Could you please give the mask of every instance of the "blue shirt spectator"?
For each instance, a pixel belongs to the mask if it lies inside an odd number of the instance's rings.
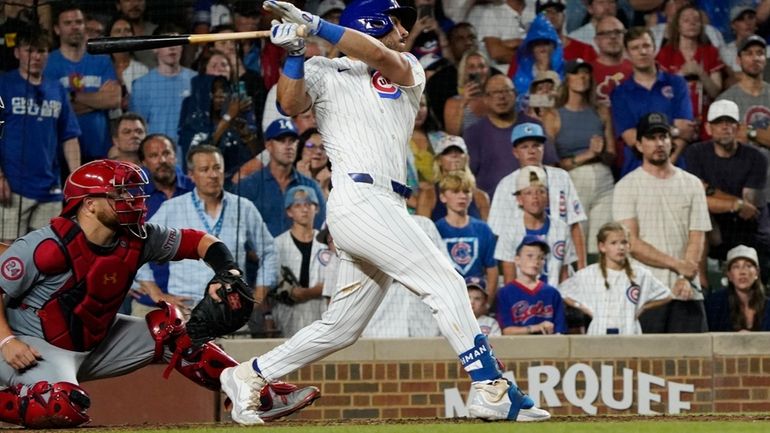
[[[486,268],[497,266],[497,262],[494,257],[496,242],[495,235],[485,222],[471,216],[469,224],[460,228],[451,226],[444,217],[436,222],[436,226],[445,244],[447,250],[455,268],[464,278],[473,277],[486,278]]]
[[[159,70],[159,68],[152,69],[148,74],[135,80],[133,84],[133,91],[129,105],[129,110],[143,116],[148,123],[148,133],[163,133],[172,138],[174,142],[178,142],[178,131],[182,101],[191,94],[191,78],[197,75],[194,71],[183,67],[174,75],[161,74]],[[184,156],[177,146],[177,155]]]

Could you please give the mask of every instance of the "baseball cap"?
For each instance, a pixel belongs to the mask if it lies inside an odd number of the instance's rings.
[[[565,64],[565,73],[570,74],[574,74],[578,72],[582,68],[587,68],[589,72],[593,72],[593,66],[581,58],[576,59],[567,61]]]
[[[641,140],[642,137],[650,135],[655,132],[662,131],[668,133],[671,131],[671,126],[669,125],[667,117],[662,113],[656,112],[650,112],[642,117],[638,122],[636,128],[637,136],[637,140]]]
[[[547,139],[544,133],[542,126],[536,123],[525,122],[517,125],[513,128],[511,138],[512,145],[515,147],[520,141],[527,139],[533,139],[544,143]]]
[[[565,10],[566,6],[563,0],[537,0],[536,5],[536,13],[539,14],[544,10],[549,7],[555,6],[561,11]]]
[[[734,101],[723,99],[714,102],[710,105],[707,118],[707,122],[712,122],[722,117],[727,117],[736,121],[736,122],[740,122],[739,109],[738,105]]]
[[[744,258],[749,260],[753,262],[755,266],[758,266],[758,257],[757,253],[755,249],[744,245],[738,245],[728,251],[726,259],[728,269],[730,265],[735,259]]]
[[[268,127],[264,135],[264,140],[269,140],[274,139],[285,136],[291,136],[298,137],[299,135],[296,127],[294,123],[290,120],[283,118],[272,121]]]
[[[343,11],[346,6],[344,2],[340,0],[322,0],[319,4],[317,10],[317,15],[322,18],[327,14],[334,11]]]
[[[742,5],[736,5],[730,9],[730,22],[734,21],[742,16],[746,12],[752,12],[756,13],[756,9],[750,5],[744,4]]]
[[[444,134],[438,142],[435,149],[436,155],[441,155],[450,148],[455,147],[461,150],[462,152],[468,154],[467,146],[463,138],[459,136]]]
[[[764,38],[760,36],[756,35],[752,35],[747,38],[743,40],[740,44],[738,48],[738,53],[742,52],[750,46],[755,45],[759,45],[766,49],[767,44]]]
[[[551,70],[544,71],[538,71],[530,84],[530,89],[534,88],[536,84],[546,81],[550,81],[554,83],[554,87],[558,87],[561,83],[561,80],[559,76],[555,71]]]
[[[286,193],[284,200],[284,206],[286,209],[295,204],[313,203],[311,204],[319,205],[318,198],[314,190],[308,186],[301,185],[290,188]],[[297,198],[297,193],[305,193],[298,197]]]
[[[485,296],[488,295],[487,290],[486,280],[484,278],[476,276],[470,276],[465,278],[466,286],[468,290],[472,288],[480,290]]]
[[[516,182],[516,188],[515,192],[516,194],[525,189],[532,186],[541,186],[547,188],[547,176],[543,168],[538,166],[526,166],[519,169],[519,173]]]
[[[545,240],[539,236],[535,235],[525,235],[521,242],[518,246],[516,250],[516,254],[520,254],[519,253],[523,246],[540,246],[546,254],[550,253],[550,248]]]

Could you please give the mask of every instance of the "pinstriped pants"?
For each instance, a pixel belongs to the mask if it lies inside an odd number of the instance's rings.
[[[464,280],[407,212],[403,199],[387,189],[368,184],[355,183],[345,176],[335,183],[327,206],[327,221],[341,258],[336,288],[329,307],[320,320],[301,330],[286,342],[258,358],[258,364],[263,376],[269,380],[275,380],[355,342],[380,304],[393,280],[398,281],[419,296],[431,309],[443,334],[458,355],[474,347],[474,337],[482,332],[471,310]]]

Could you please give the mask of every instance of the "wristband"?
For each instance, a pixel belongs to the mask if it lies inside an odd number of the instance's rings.
[[[224,243],[220,241],[218,241],[209,246],[204,257],[204,261],[211,266],[215,273],[225,272],[231,269],[238,269],[237,265],[231,253]]]
[[[329,22],[322,19],[319,23],[318,29],[316,35],[322,38],[335,45],[339,42],[343,35],[345,31],[345,27],[334,24]]]
[[[7,336],[1,340],[0,341],[0,349],[2,349],[5,345],[11,341],[11,340],[16,339],[16,336],[12,334],[12,335]]]
[[[283,69],[283,74],[291,79],[299,80],[304,78],[304,62],[305,60],[304,55],[295,56],[289,55],[286,59]]]

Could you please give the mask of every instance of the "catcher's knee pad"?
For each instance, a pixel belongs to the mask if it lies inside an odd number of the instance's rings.
[[[175,307],[163,302],[158,302],[160,309],[152,311],[145,316],[151,334],[155,341],[155,357],[157,361],[163,360],[164,349],[166,345],[173,353],[168,365],[163,375],[166,379],[174,369],[193,381],[209,389],[220,390],[219,374],[226,368],[236,366],[238,363],[218,346],[211,342],[207,342],[199,347],[193,347],[192,342],[187,333],[181,312]]]
[[[0,421],[24,426],[30,428],[58,428],[75,427],[90,421],[90,417],[85,413],[90,406],[90,399],[86,391],[77,385],[67,382],[52,383],[41,381],[30,387],[19,385],[0,391]]]

